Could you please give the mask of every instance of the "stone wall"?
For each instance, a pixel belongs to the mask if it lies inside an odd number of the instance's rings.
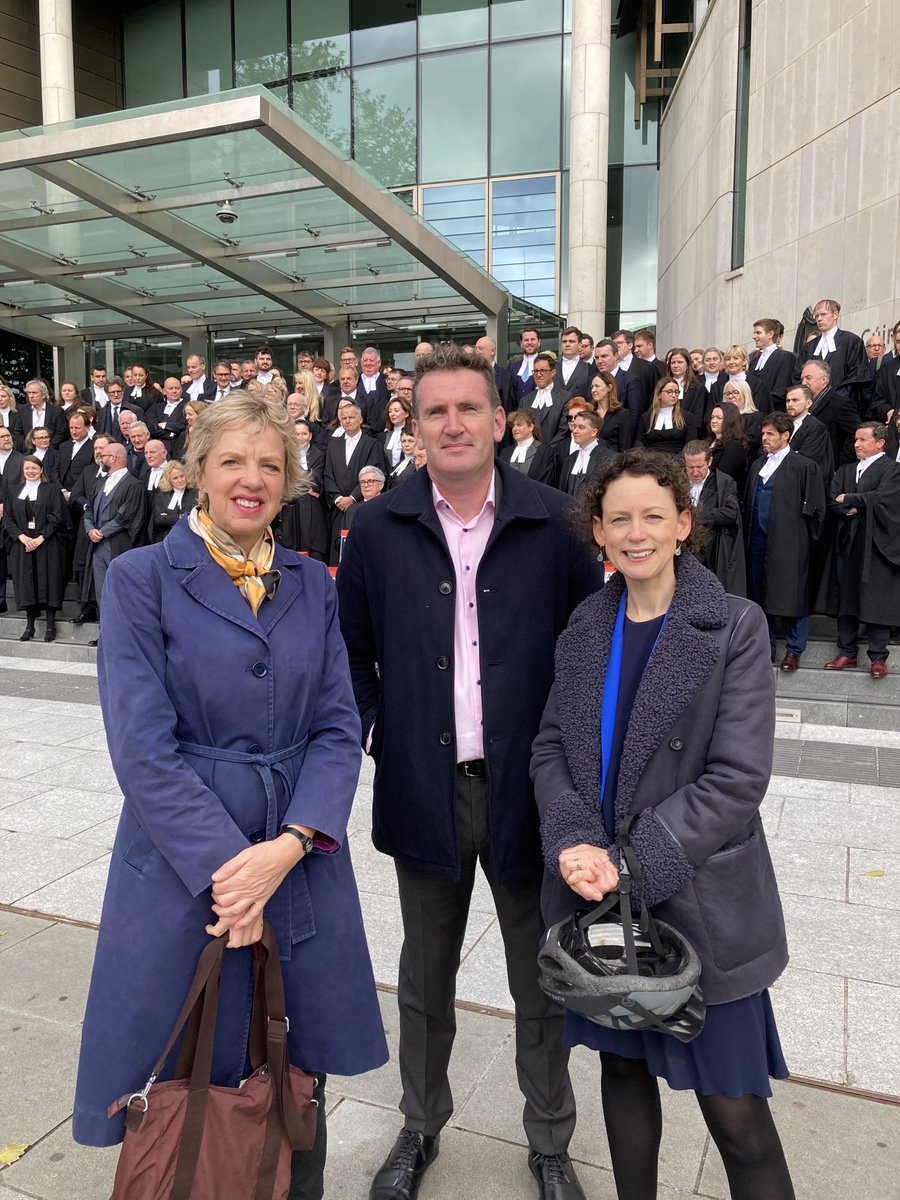
[[[788,346],[805,306],[826,295],[842,301],[844,326],[862,334],[900,320],[900,138],[900,7],[892,0],[753,0],[745,260],[742,270],[730,271],[740,0],[713,0],[661,124],[660,167],[660,275],[659,318],[660,344],[749,343],[753,320],[772,315],[784,321]]]

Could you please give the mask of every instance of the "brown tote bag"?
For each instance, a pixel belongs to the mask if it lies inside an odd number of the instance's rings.
[[[221,969],[227,935],[212,941],[201,953],[195,976],[168,1042],[143,1091],[124,1097],[109,1107],[110,1116],[126,1107],[126,1130],[111,1200],[285,1200],[290,1186],[292,1150],[310,1150],[315,1137],[316,1103],[312,1098],[315,1078],[288,1064],[284,989],[277,946],[271,925],[266,921],[262,941],[254,945],[254,990],[249,1045],[252,1074],[239,1088],[210,1085],[210,1077]],[[187,1028],[173,1080],[155,1082],[185,1024]]]

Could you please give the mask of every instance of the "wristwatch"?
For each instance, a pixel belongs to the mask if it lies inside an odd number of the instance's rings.
[[[281,834],[289,834],[298,840],[304,848],[304,855],[310,854],[314,847],[314,841],[312,837],[304,833],[300,830],[290,825],[283,825],[278,832]]]

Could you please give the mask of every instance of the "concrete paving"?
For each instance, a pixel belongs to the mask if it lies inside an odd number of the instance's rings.
[[[0,1169],[0,1197],[22,1195],[45,1200],[104,1200],[110,1193],[116,1153],[74,1146],[69,1130],[80,1026],[108,860],[122,799],[106,751],[92,664],[44,657],[32,667],[10,654],[0,675],[0,720],[7,732],[0,758],[0,1144],[28,1143],[21,1161]],[[795,1076],[822,1084],[779,1083],[773,1103],[800,1199],[851,1191],[860,1200],[900,1198],[900,972],[895,953],[900,905],[900,789],[853,782],[837,769],[835,779],[803,778],[801,757],[795,774],[774,776],[762,811],[785,905],[792,959],[772,993],[787,1060]],[[512,1025],[500,938],[489,888],[478,879],[459,978],[459,1035],[451,1073],[457,1108],[421,1197],[435,1200],[471,1192],[498,1200],[536,1194],[527,1168],[512,1054]],[[396,1062],[357,1079],[331,1080],[327,1197],[365,1200],[370,1179],[399,1127]],[[401,928],[393,867],[370,843],[371,763],[364,763],[349,835],[390,1045],[396,1048],[396,1006],[394,997]],[[719,1156],[711,1146],[692,1096],[664,1091],[665,1126],[660,1198],[728,1196]],[[572,1150],[589,1200],[615,1197],[602,1123],[596,1057],[581,1049],[571,1059],[581,1116]],[[845,746],[847,760],[865,761],[860,747],[900,749],[900,733],[787,723],[778,725],[779,747],[828,743]]]

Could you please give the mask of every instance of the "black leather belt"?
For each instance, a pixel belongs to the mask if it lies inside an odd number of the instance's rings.
[[[464,776],[472,778],[486,778],[486,772],[485,761],[483,758],[457,763],[457,771]]]

